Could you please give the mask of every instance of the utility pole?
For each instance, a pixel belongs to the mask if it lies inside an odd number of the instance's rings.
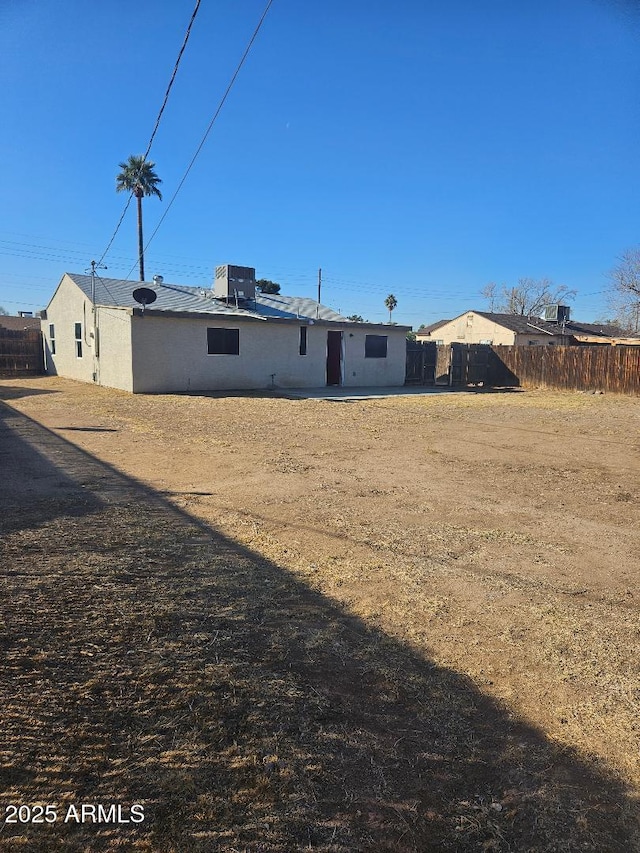
[[[93,259],[90,263],[91,269],[90,273],[92,281],[91,294],[91,300],[93,307],[94,313],[95,315],[95,285],[96,269],[107,269],[107,266],[100,264]]]
[[[316,314],[316,318],[319,318],[319,309],[321,302],[321,293],[322,275],[322,271],[320,267],[318,270],[318,298],[317,300],[318,304]]]
[[[92,336],[93,340],[92,344],[93,356],[93,381],[98,382],[98,367],[99,351],[98,351],[96,299],[95,293],[96,289],[96,269],[107,269],[107,266],[93,260],[90,262],[91,288],[92,318]]]

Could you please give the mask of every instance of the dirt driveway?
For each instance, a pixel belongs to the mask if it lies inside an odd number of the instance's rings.
[[[43,651],[23,608],[41,621],[51,607],[57,631],[51,645],[82,635],[83,665],[66,689],[79,690],[86,712],[118,704],[110,686],[116,656],[123,654],[127,685],[115,718],[87,735],[85,764],[69,768],[61,745],[56,772],[40,766],[29,716],[15,683],[4,687],[13,741],[3,746],[10,796],[109,796],[109,777],[134,797],[146,796],[150,821],[129,831],[141,850],[273,851],[640,850],[634,815],[640,783],[639,750],[640,399],[576,393],[520,391],[348,401],[292,400],[268,396],[137,396],[52,378],[0,382],[7,436],[20,434],[22,463],[4,467],[4,540],[6,649],[20,633],[25,644],[15,661]],[[123,828],[72,834],[53,824],[67,850],[116,850]],[[62,656],[23,678],[25,694],[70,676]],[[39,827],[21,827],[24,850],[39,849]],[[120,738],[127,714],[154,721],[128,732],[128,745]],[[58,736],[69,724],[69,707],[59,698]],[[40,476],[28,478],[30,448],[39,455]],[[69,615],[69,576],[71,569],[79,583]],[[154,705],[138,705],[144,678]],[[212,716],[226,733],[211,734]],[[11,514],[19,495],[21,523]],[[31,713],[44,726],[45,708]]]

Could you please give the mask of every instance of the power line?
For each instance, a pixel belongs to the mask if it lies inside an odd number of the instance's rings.
[[[200,6],[201,0],[196,0],[196,4],[186,31],[181,48],[180,48],[172,74],[164,96],[163,101],[156,120],[155,125],[145,152],[142,158],[140,174],[151,149],[155,137],[164,111],[168,101],[169,95],[176,77],[180,62],[190,36],[191,30]],[[133,197],[133,190],[128,198],[124,209],[113,234],[109,242],[98,263],[102,262],[110,249],[121,226],[130,204]]]
[[[145,253],[157,233],[173,204],[207,139],[223,107],[239,73],[244,64],[254,42],[260,30],[273,1],[274,0],[268,0],[263,13],[252,35],[241,59],[214,114],[196,151],[176,189],[171,199],[151,236],[148,240],[144,248]],[[127,275],[127,279],[135,268],[135,263]]]
[[[413,289],[400,284],[389,284],[385,285],[369,283],[357,284],[350,283],[346,280],[336,279],[328,276],[322,283],[326,282],[329,288],[334,289],[340,289],[345,288],[349,291],[355,291],[364,292],[372,294],[377,293],[389,293],[390,290],[397,294],[405,297],[422,298],[427,298],[432,299],[437,297],[441,297],[445,298],[451,296],[451,290],[437,290],[426,284],[422,290]]]
[[[29,303],[24,301],[14,301],[2,299],[3,305],[27,305],[33,307],[42,307],[42,302],[38,303],[32,303],[34,302]]]
[[[193,12],[181,47],[176,61],[172,75],[170,80],[152,133],[146,150],[143,156],[143,163],[150,152],[156,134],[158,130],[161,118],[167,104],[170,92],[176,77],[179,65],[190,35],[192,27],[199,9],[201,0],[197,0],[195,7]]]
[[[105,281],[99,274],[95,273],[95,277],[101,282],[104,288],[112,300],[113,304],[117,306],[118,302],[109,289]]]

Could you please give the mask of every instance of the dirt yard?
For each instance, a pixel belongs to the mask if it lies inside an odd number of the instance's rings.
[[[1,601],[0,767],[1,851],[222,851],[226,853],[483,851],[627,853],[638,850],[640,650],[640,398],[518,390],[333,402],[260,396],[135,396],[55,378],[0,380],[0,550]],[[127,823],[74,818],[82,803],[144,807],[144,821]],[[49,821],[33,822],[35,804],[54,804]],[[31,806],[15,824],[6,822],[9,804]]]

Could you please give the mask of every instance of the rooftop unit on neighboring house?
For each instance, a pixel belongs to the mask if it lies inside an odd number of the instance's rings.
[[[544,306],[541,316],[543,320],[560,324],[570,321],[570,307],[557,304],[552,304],[550,305]]]
[[[256,287],[255,268],[250,268],[227,264],[215,267],[214,297],[220,299],[238,301],[254,300]]]

